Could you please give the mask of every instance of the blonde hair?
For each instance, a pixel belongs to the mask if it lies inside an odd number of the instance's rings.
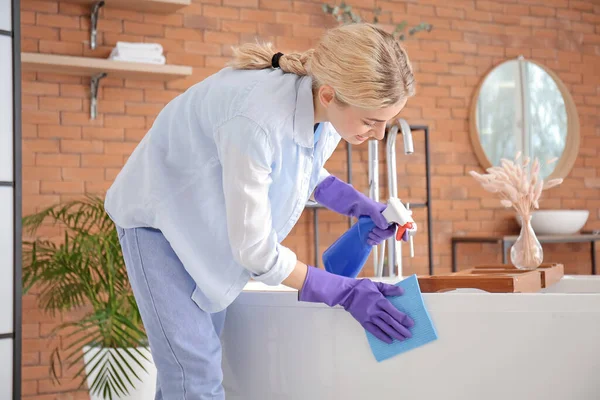
[[[314,86],[329,85],[335,90],[337,101],[343,104],[372,109],[382,108],[397,104],[398,102],[415,94],[415,81],[411,64],[406,52],[397,40],[390,34],[370,24],[364,23],[355,23],[341,26],[328,30],[315,48],[302,53],[296,52],[285,54],[279,58],[279,66],[282,71],[299,75],[309,75],[313,78]],[[233,49],[234,59],[228,64],[235,69],[257,69],[272,68],[272,58],[276,53],[271,43],[257,43],[244,44]]]

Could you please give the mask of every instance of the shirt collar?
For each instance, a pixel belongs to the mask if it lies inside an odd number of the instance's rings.
[[[293,132],[295,142],[303,147],[312,148],[314,145],[314,109],[312,89],[312,78],[309,76],[303,76],[299,81],[296,102],[296,107],[294,115]]]

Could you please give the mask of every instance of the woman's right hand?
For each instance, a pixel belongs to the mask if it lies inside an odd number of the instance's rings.
[[[401,341],[411,337],[410,328],[414,327],[414,321],[407,315],[396,309],[385,296],[400,296],[404,293],[402,287],[372,281],[368,279],[354,279],[336,275],[315,267],[309,266],[304,284],[299,291],[299,300],[307,302],[319,302],[331,306],[340,305],[347,311],[368,331],[381,340],[387,343],[392,343],[394,339]]]

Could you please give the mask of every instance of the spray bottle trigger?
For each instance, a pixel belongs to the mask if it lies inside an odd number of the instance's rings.
[[[402,226],[399,226],[396,235],[396,241],[401,241],[404,234],[407,229],[411,229],[413,228],[413,224],[412,222],[408,222]]]

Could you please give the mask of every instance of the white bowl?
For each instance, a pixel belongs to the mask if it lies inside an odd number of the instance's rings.
[[[532,213],[531,225],[534,231],[538,235],[569,235],[578,233],[586,223],[589,216],[589,210],[537,210]],[[517,221],[521,227],[521,218],[517,216]]]

